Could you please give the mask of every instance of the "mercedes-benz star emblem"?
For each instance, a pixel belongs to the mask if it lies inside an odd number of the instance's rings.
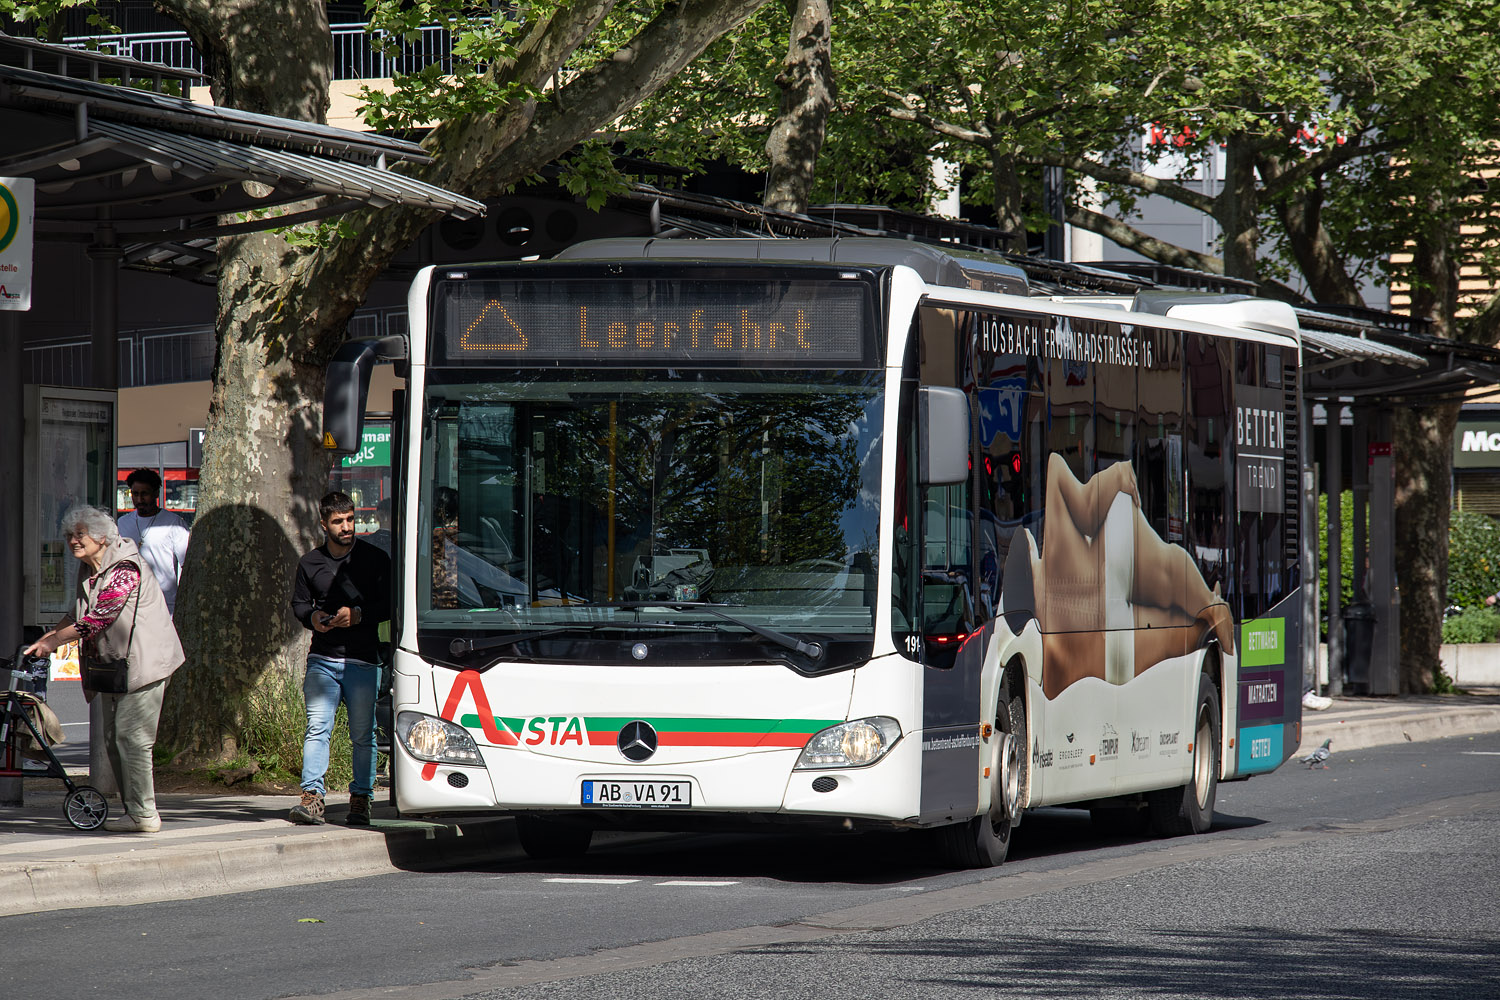
[[[617,742],[618,748],[623,757],[632,762],[641,763],[654,755],[658,746],[658,736],[653,727],[644,721],[631,721],[620,730]]]
[[[631,655],[638,660],[644,660],[647,656],[649,651],[646,643],[636,643],[632,646]]]

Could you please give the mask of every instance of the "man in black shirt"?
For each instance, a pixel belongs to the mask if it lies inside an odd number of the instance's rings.
[[[375,766],[374,711],[378,688],[379,624],[389,617],[390,559],[379,549],[355,537],[355,508],[350,496],[336,490],[322,497],[318,510],[326,541],[299,560],[291,609],[300,622],[313,631],[304,682],[307,722],[303,751],[302,798],[287,816],[292,823],[317,824],[324,823],[324,776],[328,767],[330,738],[339,701],[346,705],[353,753],[353,779],[350,784],[349,825],[369,825]]]

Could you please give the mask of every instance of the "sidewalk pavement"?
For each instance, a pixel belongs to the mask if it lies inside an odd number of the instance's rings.
[[[511,819],[490,817],[437,823],[398,818],[379,789],[370,828],[346,828],[347,796],[330,795],[326,826],[294,826],[284,820],[297,796],[159,794],[157,803],[164,822],[161,833],[129,835],[77,831],[63,818],[63,784],[51,778],[27,781],[22,808],[0,808],[0,916],[63,909],[180,899],[426,868],[523,858]],[[1303,712],[1303,752],[1329,738],[1336,753],[1403,742],[1500,731],[1499,690],[1466,696],[1336,699],[1328,710]]]

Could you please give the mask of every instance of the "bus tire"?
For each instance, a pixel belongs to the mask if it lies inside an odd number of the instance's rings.
[[[525,815],[516,817],[517,836],[521,847],[528,857],[535,860],[552,860],[574,858],[584,855],[589,848],[593,832],[590,827]]]
[[[1203,833],[1212,825],[1220,761],[1220,705],[1217,687],[1209,675],[1203,672],[1200,676],[1192,743],[1193,763],[1190,781],[1184,786],[1147,793],[1151,830],[1158,835],[1172,836]]]
[[[1025,707],[1021,698],[1002,684],[995,728],[1000,745],[995,753],[998,764],[992,777],[993,785],[990,810],[965,822],[939,828],[934,831],[939,855],[950,866],[964,868],[998,867],[1005,860],[1021,808],[1020,800],[1025,788],[1028,743],[1026,729]]]

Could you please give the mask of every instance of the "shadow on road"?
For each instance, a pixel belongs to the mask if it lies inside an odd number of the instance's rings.
[[[590,852],[578,858],[541,860],[523,859],[423,867],[428,871],[527,872],[577,876],[605,876],[767,879],[781,882],[862,886],[894,885],[927,879],[952,870],[943,864],[929,834],[924,831],[886,831],[822,834],[798,831],[654,833],[596,832]],[[1008,863],[1065,856],[1127,845],[1159,842],[1144,831],[1122,834],[1117,828],[1101,829],[1085,810],[1050,808],[1029,813],[1014,835]],[[1220,816],[1212,829],[1225,830],[1258,826],[1266,821],[1251,817]]]
[[[912,941],[830,940],[812,944],[748,949],[740,954],[745,962],[784,965],[791,959],[811,956],[827,968],[858,960],[868,979],[899,969],[902,986],[924,996],[993,996],[1002,988],[1006,997],[1217,997],[1319,1000],[1424,1000],[1491,996],[1500,970],[1500,940],[1341,928],[1301,934],[1267,926],[1192,930],[1140,927],[1101,932],[1100,928],[1051,928],[1045,935],[1013,930],[1003,934],[1004,948],[995,948],[989,935],[981,932],[970,938],[926,938]]]

